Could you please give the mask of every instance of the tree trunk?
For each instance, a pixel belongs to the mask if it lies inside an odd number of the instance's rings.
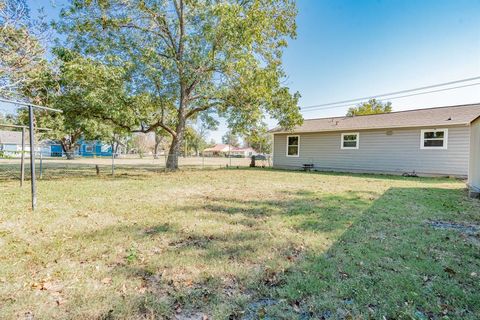
[[[64,148],[64,151],[66,155],[67,160],[74,160],[75,158],[75,148],[71,146],[68,146]]]
[[[186,120],[184,116],[180,115],[178,124],[176,130],[176,135],[172,137],[172,141],[167,159],[166,168],[172,170],[178,169],[178,159],[184,139]]]
[[[172,142],[169,151],[166,164],[166,168],[170,170],[178,170],[178,159],[184,138],[185,134],[185,130],[187,118],[186,114],[187,106],[187,95],[185,89],[185,85],[183,80],[180,80],[180,102],[177,117],[177,127],[176,125],[175,135],[172,135]],[[183,74],[181,67],[179,67],[179,72],[181,79]],[[182,53],[179,54],[181,57]]]
[[[158,153],[159,149],[159,147],[163,139],[163,137],[156,133],[155,136],[155,140],[154,155],[154,159],[158,159],[159,157]]]
[[[75,158],[75,144],[73,144],[73,145],[67,142],[61,142],[62,149],[66,156],[67,160],[74,160]]]

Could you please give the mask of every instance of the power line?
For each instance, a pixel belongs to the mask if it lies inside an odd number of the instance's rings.
[[[301,108],[304,109],[317,108],[327,106],[331,106],[339,104],[358,102],[370,99],[383,97],[400,94],[411,92],[428,89],[444,86],[459,83],[466,82],[480,79],[480,76],[476,76],[478,77],[467,78],[448,82],[437,84],[426,86],[410,89],[393,92],[370,96],[359,98],[327,103],[321,104],[308,106]]]
[[[440,89],[423,92],[393,97],[381,100],[379,101],[388,100],[393,100],[408,97],[426,94],[445,91],[451,90],[468,87],[479,85],[480,85],[480,83],[472,83],[474,84],[470,84],[458,86],[447,88]],[[307,112],[322,110],[332,109],[345,107],[352,106],[352,104],[345,104],[341,105],[337,105],[328,107],[318,108],[312,108],[305,110],[301,108],[302,111]]]

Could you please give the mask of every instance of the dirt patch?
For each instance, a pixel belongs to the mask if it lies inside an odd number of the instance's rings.
[[[210,318],[206,315],[202,313],[198,312],[198,313],[185,314],[181,314],[175,315],[174,319],[177,320],[209,320]]]
[[[448,222],[442,221],[428,221],[427,224],[435,229],[451,230],[459,232],[463,238],[471,243],[476,246],[480,246],[480,226],[475,224],[461,223]]]
[[[273,306],[279,303],[277,300],[268,298],[264,298],[266,299],[262,299],[255,301],[251,302],[247,307],[245,314],[242,318],[242,320],[248,320],[267,319],[271,319],[266,317],[266,308]]]
[[[476,235],[480,233],[480,227],[479,225],[463,223],[459,223],[440,221],[428,221],[427,224],[436,229],[439,229],[452,230],[456,231],[470,235]]]
[[[185,238],[178,240],[170,242],[169,245],[170,246],[177,248],[192,247],[201,248],[205,249],[210,243],[212,241],[217,239],[212,235],[205,236],[201,235],[190,235]]]

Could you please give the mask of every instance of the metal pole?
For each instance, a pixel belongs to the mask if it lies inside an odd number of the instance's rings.
[[[205,160],[204,153],[202,150],[202,169],[204,169],[204,162]]]
[[[21,157],[21,165],[20,182],[20,186],[24,186],[23,185],[25,174],[25,162],[24,164],[25,156],[25,127],[22,127],[22,138]]]
[[[232,161],[231,156],[231,137],[229,134],[229,167],[231,167],[231,159]]]
[[[40,170],[39,179],[42,179],[43,177],[43,157],[41,149],[40,152],[40,168],[39,168]]]
[[[29,131],[30,153],[30,160],[31,182],[31,190],[32,206],[32,210],[36,210],[37,199],[36,190],[36,186],[35,181],[36,183],[35,170],[35,154],[34,133],[33,108],[32,106],[28,106],[29,110]]]
[[[115,169],[114,164],[115,154],[114,149],[112,144],[112,176],[113,176],[115,172],[114,173]]]

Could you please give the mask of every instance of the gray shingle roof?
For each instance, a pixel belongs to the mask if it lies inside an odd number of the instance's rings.
[[[296,127],[290,131],[286,131],[279,127],[270,130],[271,133],[290,132],[294,132],[298,133],[307,132],[340,131],[356,130],[375,129],[401,128],[408,127],[422,127],[458,125],[467,125],[480,116],[480,104],[472,104],[470,105],[464,105],[432,108],[393,112],[385,114],[368,115],[348,117],[335,117],[312,119],[306,119],[302,125]]]

